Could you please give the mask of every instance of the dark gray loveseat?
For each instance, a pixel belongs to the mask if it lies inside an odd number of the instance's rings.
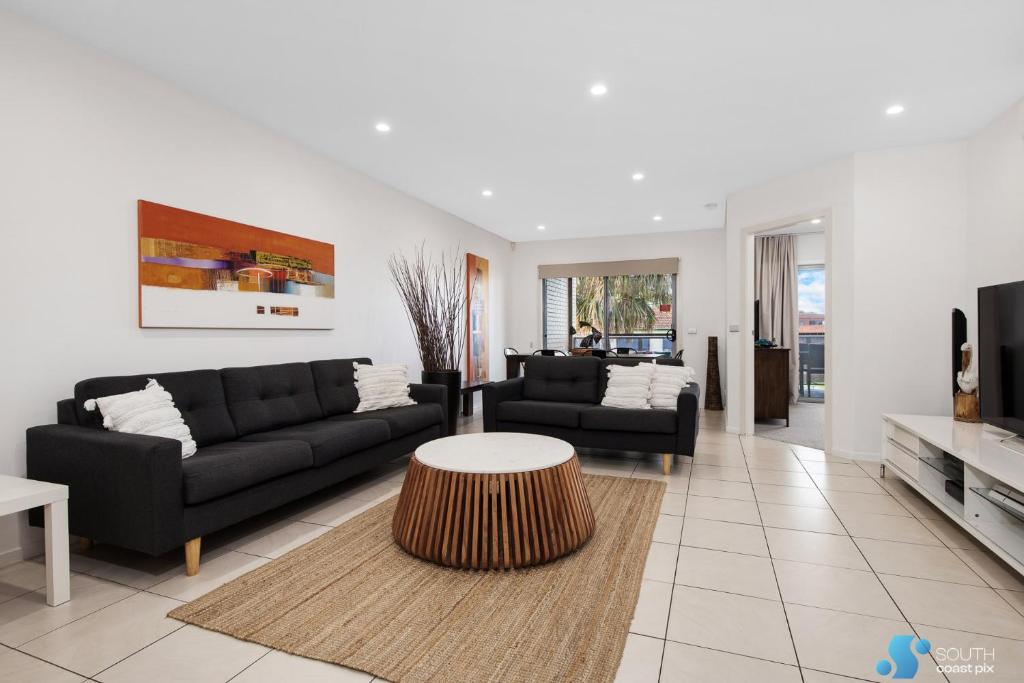
[[[639,361],[626,358],[566,357],[531,356],[526,360],[523,377],[487,385],[483,390],[485,431],[511,431],[541,434],[563,439],[575,446],[658,453],[663,455],[663,472],[669,475],[674,454],[693,455],[699,420],[699,387],[695,382],[683,388],[677,400],[677,410],[613,408],[599,405],[607,384],[607,367],[614,364],[635,366]],[[683,365],[680,360],[664,359],[657,362],[672,365]]]
[[[353,362],[371,363],[367,358],[98,378],[78,382],[72,398],[58,402],[58,424],[27,429],[27,476],[34,479],[69,485],[69,525],[72,534],[154,555],[185,545],[187,574],[198,572],[200,537],[296,499],[411,452],[422,443],[443,436],[446,423],[446,389],[439,385],[412,385],[411,395],[419,404],[353,414],[359,400],[353,377]],[[113,432],[103,429],[99,412],[87,412],[82,405],[87,399],[142,389],[148,377],[155,378],[172,396],[199,447],[194,455],[182,461],[180,441],[171,439]],[[32,515],[32,524],[41,525],[41,515]]]

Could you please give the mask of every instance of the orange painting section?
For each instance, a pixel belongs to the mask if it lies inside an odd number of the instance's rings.
[[[232,251],[244,252],[252,250],[271,252],[311,260],[315,272],[334,276],[334,246],[330,244],[180,209],[141,200],[139,204],[139,237],[158,238],[211,246]]]

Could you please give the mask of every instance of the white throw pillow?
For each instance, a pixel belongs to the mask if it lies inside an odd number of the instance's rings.
[[[659,365],[655,364],[650,395],[650,404],[652,408],[661,409],[676,409],[678,396],[682,388],[695,380],[696,374],[693,368],[682,366]]]
[[[649,400],[652,375],[655,365],[648,363],[641,363],[635,366],[607,365],[608,384],[601,402],[603,406],[622,408],[643,409],[650,408]]]
[[[187,458],[196,452],[197,446],[180,412],[174,404],[172,396],[155,379],[149,379],[144,390],[90,399],[83,404],[85,409],[91,411],[98,407],[103,417],[103,426],[110,431],[163,437],[179,440],[182,444],[182,459]]]
[[[406,364],[367,365],[353,362],[355,383],[360,402],[354,412],[358,413],[392,407],[415,405],[416,403],[410,396],[410,389]]]

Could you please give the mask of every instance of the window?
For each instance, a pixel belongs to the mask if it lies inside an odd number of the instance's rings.
[[[566,349],[588,345],[590,336],[600,332],[601,339],[592,345],[605,349],[628,347],[633,351],[672,354],[674,346],[668,335],[675,327],[675,274],[651,274],[643,275],[585,276],[566,278],[546,278],[543,282],[544,348]]]
[[[569,321],[570,315],[569,282],[568,278],[550,278],[543,280],[543,318],[544,322],[543,335],[543,348],[569,351]]]
[[[821,265],[807,265],[798,267],[798,282],[797,291],[799,303],[800,387],[800,401],[822,401],[825,395],[824,372],[824,349],[826,328],[825,311],[825,267]]]

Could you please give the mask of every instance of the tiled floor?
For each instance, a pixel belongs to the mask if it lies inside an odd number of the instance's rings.
[[[979,681],[1022,680],[1024,669],[1024,582],[895,478],[879,480],[877,464],[845,461],[808,448],[725,434],[718,414],[704,416],[696,457],[677,459],[672,476],[661,476],[660,456],[586,451],[581,458],[586,472],[664,480],[668,485],[618,678],[622,682],[710,681],[839,683],[853,679],[880,680],[873,671],[892,635],[916,633],[938,647],[995,648],[996,674],[963,677]],[[212,682],[311,681],[370,682],[373,676],[273,651],[166,618],[167,611],[312,539],[399,490],[405,465],[399,463],[204,540],[202,572],[197,577],[185,578],[179,554],[153,559],[99,545],[86,554],[73,554],[72,601],[54,609],[45,606],[43,566],[36,560],[0,568],[0,679],[29,683],[40,681],[208,681]],[[942,681],[929,658],[914,681]],[[463,421],[461,431],[480,431],[479,416]]]

